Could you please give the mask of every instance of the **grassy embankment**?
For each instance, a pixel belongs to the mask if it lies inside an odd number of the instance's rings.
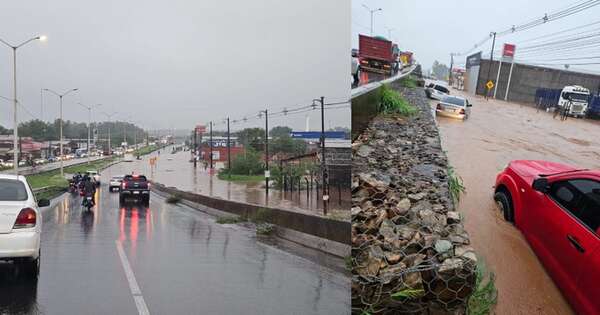
[[[36,198],[50,198],[55,196],[64,191],[68,188],[68,180],[60,175],[60,170],[56,169],[51,171],[30,175],[26,176],[29,183],[33,189],[45,187],[50,187],[42,192],[36,194]],[[110,158],[108,159],[100,160],[91,162],[90,165],[84,163],[79,165],[69,166],[64,168],[64,174],[71,174],[79,172],[84,172],[88,170],[97,170],[113,162],[116,158]]]
[[[228,176],[227,172],[220,172],[217,176],[219,177],[218,178],[222,180],[226,180],[236,182],[243,182],[260,181],[264,181],[265,179],[264,175],[245,175],[231,174],[231,177]]]

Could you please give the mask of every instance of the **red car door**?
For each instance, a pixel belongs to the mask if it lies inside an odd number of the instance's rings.
[[[598,276],[599,264],[593,262],[598,260],[598,249],[600,245],[600,239],[596,232],[600,227],[600,182],[589,178],[576,178],[574,179],[564,179],[551,182],[549,191],[543,198],[547,214],[544,220],[537,221],[540,228],[545,227],[546,240],[540,234],[540,239],[544,240],[542,245],[545,249],[545,255],[542,259],[546,267],[565,296],[576,310],[581,313],[591,314],[600,312],[600,305],[598,292],[600,285],[600,280]]]

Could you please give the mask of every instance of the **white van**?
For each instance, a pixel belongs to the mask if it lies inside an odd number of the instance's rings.
[[[589,89],[581,86],[574,85],[572,86],[566,86],[562,89],[557,106],[562,107],[568,106],[570,100],[571,102],[570,107],[568,115],[575,117],[583,117],[586,115],[587,111],[590,94]]]
[[[126,162],[133,162],[134,158],[132,153],[125,153],[124,156],[123,161]]]

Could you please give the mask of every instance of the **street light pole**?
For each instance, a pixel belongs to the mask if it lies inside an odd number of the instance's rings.
[[[266,109],[264,110],[265,118],[265,183],[266,195],[268,198],[269,190],[269,176],[270,178],[269,169],[269,159],[268,140],[268,136],[269,132],[268,125],[268,110]]]
[[[227,117],[227,143],[228,161],[228,177],[230,180],[231,176],[231,157],[230,134],[230,119],[231,118]]]
[[[2,39],[0,39],[0,42],[12,49],[13,53],[13,111],[14,109],[13,116],[13,164],[15,175],[18,175],[18,160],[19,156],[18,141],[18,131],[17,108],[18,103],[17,96],[17,76],[16,55],[17,49],[32,41],[36,40],[45,41],[47,37],[43,35],[41,36],[37,36],[21,43],[21,44],[15,46],[10,44]]]
[[[78,91],[78,87],[73,89],[69,90],[61,94],[58,93],[50,89],[44,89],[44,90],[52,93],[58,96],[60,101],[60,140],[59,138],[60,155],[61,159],[60,160],[60,171],[61,177],[64,177],[64,167],[63,146],[63,97],[74,91]]]
[[[94,107],[98,107],[102,105],[101,104],[97,104],[94,106],[87,106],[81,103],[77,103],[81,106],[87,109],[88,109],[88,129],[87,148],[87,165],[91,164],[90,155],[90,146],[91,128],[91,124],[92,110]]]
[[[109,156],[112,155],[111,146],[111,131],[110,129],[111,117],[117,114],[117,112],[113,112],[112,114],[108,114],[104,112],[101,113],[106,116],[108,120],[108,154]]]
[[[362,4],[363,7],[367,9],[370,13],[371,24],[370,25],[370,35],[373,36],[373,18],[374,12],[381,11],[382,11],[382,8],[372,9],[364,4]]]
[[[210,121],[210,170],[209,170],[211,175],[212,175],[213,163],[213,123],[214,122]]]

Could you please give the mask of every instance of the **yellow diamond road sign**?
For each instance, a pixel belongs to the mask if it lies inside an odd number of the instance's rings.
[[[494,87],[494,83],[490,80],[486,83],[486,88],[487,86],[488,90],[493,88]]]

